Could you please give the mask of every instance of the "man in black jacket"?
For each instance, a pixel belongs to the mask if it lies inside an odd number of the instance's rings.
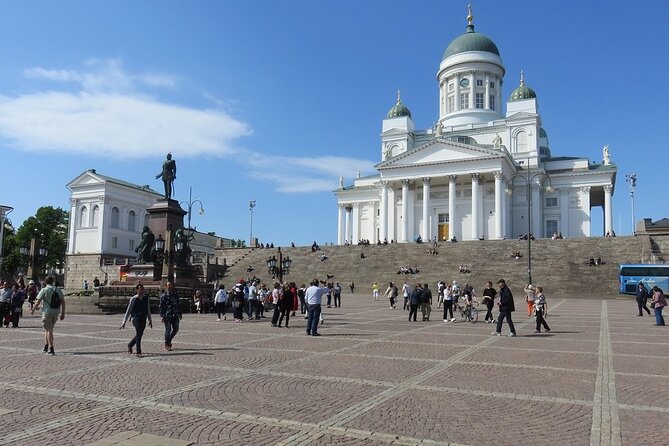
[[[509,337],[515,337],[516,333],[511,314],[515,309],[513,296],[510,290],[506,285],[504,279],[500,279],[498,282],[500,299],[499,304],[499,313],[497,321],[496,331],[491,334],[495,336],[500,336],[504,319],[506,318],[510,329]]]

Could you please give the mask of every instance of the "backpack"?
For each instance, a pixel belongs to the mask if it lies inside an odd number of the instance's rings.
[[[61,303],[61,299],[56,288],[54,288],[54,290],[50,298],[49,307],[54,310],[60,308]]]

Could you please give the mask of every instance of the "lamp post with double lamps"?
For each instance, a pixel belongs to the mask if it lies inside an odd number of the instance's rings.
[[[192,236],[193,230],[191,224],[192,208],[194,204],[199,204],[200,208],[198,211],[199,215],[203,215],[205,212],[202,201],[198,199],[194,200],[192,198],[192,185],[189,189],[189,201],[180,201],[180,205],[184,204],[187,206],[188,220],[188,231]]]
[[[13,211],[13,208],[9,206],[0,205],[0,277],[2,273],[3,255],[3,246],[4,230],[7,229],[13,231],[14,229],[10,220],[6,216]]]
[[[32,237],[30,241],[30,247],[26,246],[22,246],[19,248],[20,254],[26,258],[28,266],[27,274],[27,278],[39,281],[40,261],[47,258],[48,250],[42,241],[43,235],[38,236],[40,237]]]
[[[636,188],[636,184],[637,178],[635,173],[626,175],[626,181],[629,185],[629,189],[630,193],[632,210],[632,229],[633,235],[636,235],[635,214],[634,200],[634,196]]]
[[[527,190],[528,216],[528,230],[527,234],[528,248],[528,284],[532,284],[531,242],[533,237],[531,224],[532,220],[531,216],[532,212],[532,183],[541,178],[543,179],[536,182],[541,187],[544,178],[550,184],[544,189],[548,192],[552,192],[553,189],[549,175],[543,171],[539,171],[533,174],[531,173],[528,158],[526,168],[528,173],[518,172],[510,177],[508,181],[508,186],[506,190],[507,194],[511,195],[513,192],[513,184],[516,179],[520,178],[526,182]]]
[[[283,284],[283,276],[289,274],[292,261],[289,256],[283,257],[280,246],[277,253],[278,255],[278,259],[274,256],[268,258],[267,263],[268,273],[273,275],[273,277],[277,277],[279,282]]]

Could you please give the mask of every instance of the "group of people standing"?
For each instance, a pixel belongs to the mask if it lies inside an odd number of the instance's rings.
[[[21,275],[16,282],[0,281],[0,326],[16,328],[19,326],[19,320],[22,315],[24,302],[28,300],[31,310],[39,292],[40,288],[34,280],[29,280],[27,287],[24,279]]]

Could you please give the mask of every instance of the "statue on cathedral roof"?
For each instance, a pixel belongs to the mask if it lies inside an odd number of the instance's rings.
[[[603,164],[605,165],[609,165],[611,164],[610,159],[610,155],[609,148],[608,144],[604,146],[603,151]]]

